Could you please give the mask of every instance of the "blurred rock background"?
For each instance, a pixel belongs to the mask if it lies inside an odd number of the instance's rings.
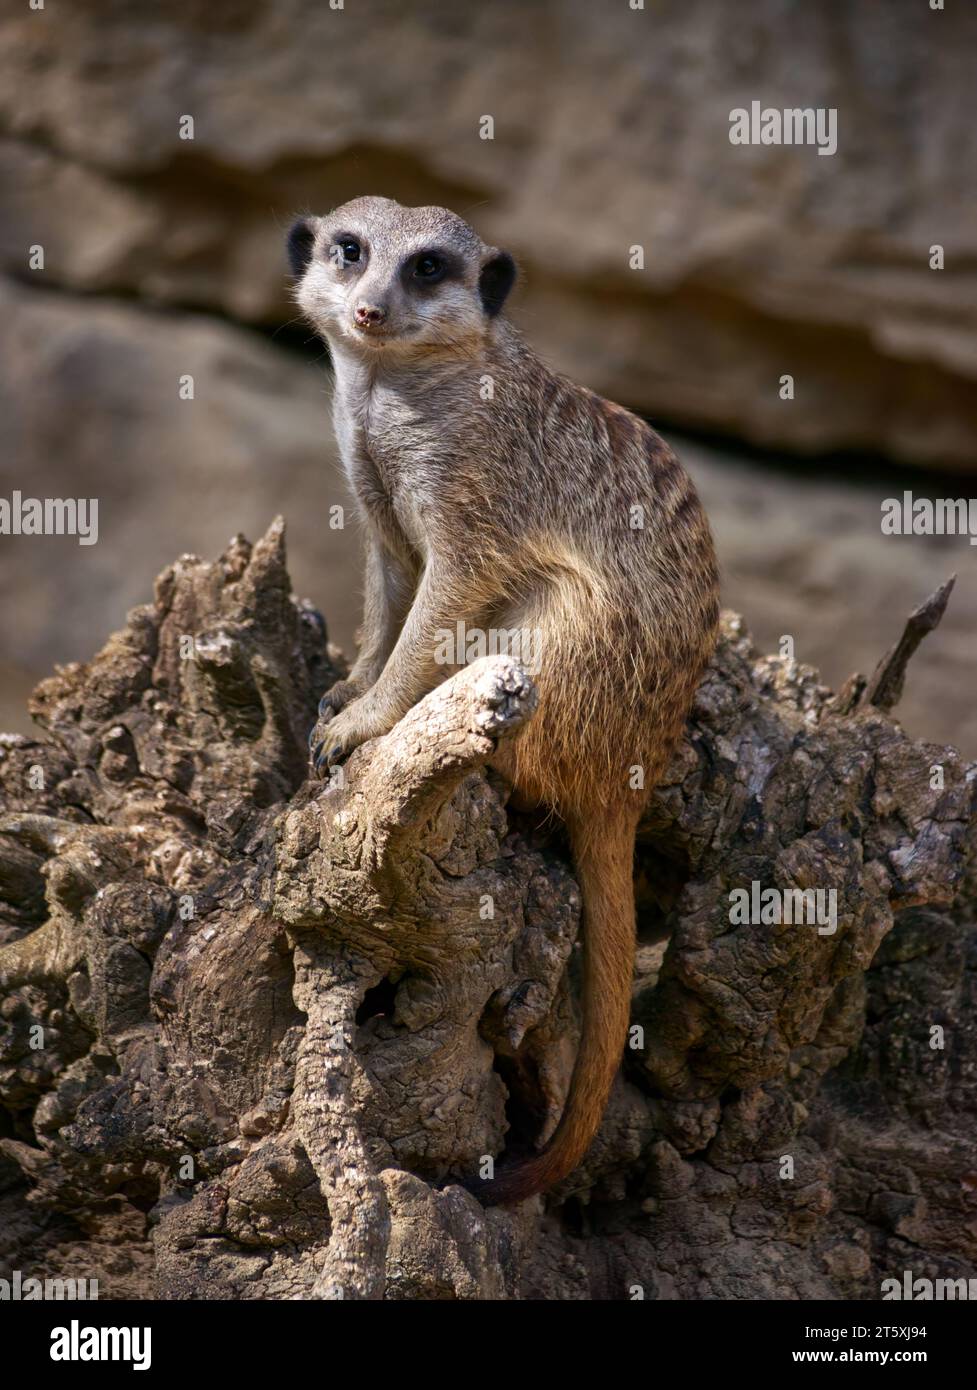
[[[338,10],[324,0],[74,0],[32,12],[24,1],[0,20],[0,495],[98,497],[100,540],[89,548],[68,537],[0,537],[0,727],[26,730],[25,693],[55,662],[87,658],[180,551],[215,555],[235,530],[256,536],[279,511],[287,516],[293,579],[325,611],[334,639],[351,648],[360,588],[356,530],[328,528],[329,507],[347,500],[330,436],[327,363],[288,299],[282,237],[296,210],[324,210],[362,192],[450,206],[519,258],[523,274],[514,317],[558,369],[647,415],[682,452],[711,510],[725,571],[725,594],[767,646],[790,633],[798,659],[818,665],[832,685],[882,655],[910,610],[953,570],[960,575],[946,620],[912,667],[901,716],[911,730],[977,753],[977,549],[964,538],[882,537],[880,501],[896,495],[970,496],[977,467],[977,101],[977,9],[957,3],[935,12],[922,0],[853,5],[845,0],[684,0],[631,9],[627,0],[349,0]],[[729,112],[757,100],[764,106],[837,108],[838,150],[730,145]],[[28,269],[29,247],[44,246],[44,270]],[[795,399],[780,399],[781,375],[794,376]],[[193,375],[194,400],[179,399],[180,377]],[[930,269],[932,245],[944,246],[945,270]],[[631,247],[644,247],[644,269],[630,269]],[[484,115],[494,118],[494,140],[479,138]],[[180,139],[183,117],[193,117],[193,140]]]

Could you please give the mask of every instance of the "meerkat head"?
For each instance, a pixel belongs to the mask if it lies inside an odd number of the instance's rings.
[[[325,217],[303,217],[292,226],[288,238],[288,256],[296,284],[296,299],[316,328],[329,339],[354,345],[365,353],[408,353],[439,348],[474,349],[485,336],[494,317],[499,313],[516,277],[513,257],[483,243],[471,227],[455,214],[441,207],[408,208],[383,197],[362,197],[345,204]]]

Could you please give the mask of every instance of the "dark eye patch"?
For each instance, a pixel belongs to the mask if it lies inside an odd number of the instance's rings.
[[[333,237],[328,253],[330,259],[340,268],[361,263],[366,259],[365,249],[359,237],[345,233],[340,233]]]
[[[450,253],[437,248],[429,248],[411,255],[403,262],[401,272],[407,286],[420,287],[432,286],[459,272],[458,260]]]

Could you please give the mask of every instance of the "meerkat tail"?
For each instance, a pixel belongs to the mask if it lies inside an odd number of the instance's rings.
[[[518,1202],[559,1182],[577,1167],[598,1131],[627,1038],[635,953],[635,913],[633,879],[633,860],[636,818],[633,812],[600,810],[567,818],[567,826],[583,900],[583,973],[581,1038],[564,1111],[553,1137],[539,1154],[488,1180],[466,1185],[487,1205]]]

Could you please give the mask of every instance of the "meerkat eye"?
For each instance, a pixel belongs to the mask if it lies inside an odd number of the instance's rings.
[[[445,261],[439,256],[432,253],[424,253],[417,258],[413,272],[416,277],[430,282],[441,277],[445,270]]]
[[[359,243],[353,238],[344,238],[338,242],[338,247],[341,252],[344,263],[349,264],[358,262],[361,254],[361,248]]]

